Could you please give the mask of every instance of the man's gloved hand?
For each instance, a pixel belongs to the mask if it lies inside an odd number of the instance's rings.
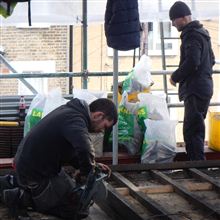
[[[108,177],[110,177],[111,173],[111,169],[106,165],[102,163],[96,163],[96,166],[104,173],[108,174]]]
[[[75,176],[75,180],[77,185],[82,185],[86,184],[87,179],[87,175],[83,175],[79,170],[77,170],[74,175]],[[96,163],[95,167],[96,168],[100,170],[102,172],[108,175],[108,179],[110,177],[111,173],[111,169],[106,165],[102,163]],[[93,172],[95,172],[95,169],[94,170]]]
[[[87,176],[81,174],[79,170],[76,172],[75,173],[75,180],[77,185],[85,185],[85,184],[87,180]]]

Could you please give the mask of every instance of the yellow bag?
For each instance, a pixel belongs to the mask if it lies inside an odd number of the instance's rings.
[[[128,102],[135,102],[139,101],[137,95],[140,93],[149,93],[150,91],[150,86],[149,88],[145,88],[142,92],[135,92],[128,94]],[[122,96],[118,91],[118,103],[122,102],[121,101]]]

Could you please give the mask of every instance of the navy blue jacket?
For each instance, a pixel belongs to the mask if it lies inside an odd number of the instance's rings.
[[[173,73],[171,77],[174,82],[179,84],[179,97],[180,101],[184,100],[191,95],[195,95],[202,99],[209,99],[212,97],[213,91],[212,68],[215,62],[214,59],[214,55],[212,50],[211,45],[210,37],[208,33],[198,21],[192,21],[184,27],[180,37],[182,42],[180,52],[180,59],[179,68]]]
[[[140,31],[141,29],[139,19],[138,4],[138,0],[108,0],[107,3],[105,15],[105,33],[107,40],[107,45],[115,49],[124,51],[134,49],[140,46]]]

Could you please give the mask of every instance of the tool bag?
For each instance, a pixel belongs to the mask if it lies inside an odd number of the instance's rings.
[[[13,11],[14,8],[18,2],[28,2],[28,18],[29,26],[31,26],[31,0],[0,0],[0,14],[4,17],[6,18],[7,17],[11,15]]]

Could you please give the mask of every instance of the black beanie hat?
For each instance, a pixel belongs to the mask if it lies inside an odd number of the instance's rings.
[[[179,18],[189,15],[191,15],[191,13],[190,9],[184,2],[178,1],[177,2],[176,1],[170,9],[169,14],[170,20],[177,19],[175,18]]]

